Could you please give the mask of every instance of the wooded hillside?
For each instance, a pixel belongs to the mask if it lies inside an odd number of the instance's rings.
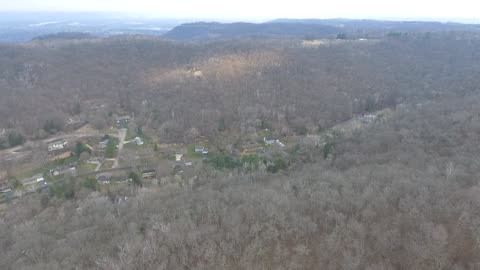
[[[329,127],[356,114],[398,105],[410,101],[420,101],[468,94],[476,90],[480,80],[477,75],[480,68],[479,40],[463,33],[410,35],[379,40],[334,40],[312,43],[296,41],[263,40],[224,41],[205,44],[177,44],[153,38],[136,36],[89,40],[35,42],[24,45],[2,45],[0,49],[0,89],[2,97],[0,101],[0,128],[21,134],[29,138],[40,138],[65,129],[69,118],[81,119],[100,126],[111,123],[115,114],[127,113],[136,115],[140,123],[154,130],[166,141],[180,141],[186,129],[195,128],[203,135],[213,138],[219,130],[220,122],[225,128],[243,132],[253,132],[260,127],[271,127],[284,135]]]
[[[203,175],[193,184],[184,187],[168,186],[156,189],[135,189],[128,193],[104,195],[83,190],[67,201],[36,195],[12,206],[0,219],[0,268],[5,269],[233,269],[454,269],[478,269],[480,245],[479,191],[478,171],[480,97],[475,94],[420,106],[414,105],[398,109],[389,121],[358,133],[352,138],[338,139],[332,156],[326,159],[314,150],[311,161],[295,170],[274,175],[264,173]]]

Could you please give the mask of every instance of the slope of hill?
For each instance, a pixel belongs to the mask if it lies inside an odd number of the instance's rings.
[[[0,128],[17,132],[31,138],[39,138],[63,130],[69,118],[79,118],[88,122],[111,123],[113,113],[134,113],[144,126],[158,131],[163,141],[181,141],[185,131],[195,127],[202,135],[212,138],[219,132],[219,123],[224,123],[224,128],[248,133],[266,125],[285,135],[322,129],[349,118],[355,114],[397,105],[409,100],[422,100],[459,95],[475,91],[480,83],[478,75],[479,65],[478,40],[462,33],[448,33],[427,36],[417,35],[385,39],[375,43],[356,41],[326,43],[317,47],[304,47],[301,43],[254,40],[245,41],[221,41],[208,44],[179,44],[149,37],[133,36],[70,42],[66,41],[18,46],[0,46],[0,93]],[[100,110],[91,104],[103,104]]]

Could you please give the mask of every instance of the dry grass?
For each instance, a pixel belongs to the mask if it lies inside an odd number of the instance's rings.
[[[187,69],[188,68],[166,69],[162,68],[156,69],[146,74],[145,81],[148,85],[158,85],[165,81],[175,81],[196,78],[196,79],[221,77],[224,78],[236,78],[251,73],[260,71],[267,67],[274,66],[279,66],[283,63],[284,59],[279,52],[273,51],[257,51],[257,52],[238,54],[232,54],[220,55],[205,59],[192,64],[193,68]]]

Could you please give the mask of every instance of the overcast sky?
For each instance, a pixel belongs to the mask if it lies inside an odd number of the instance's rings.
[[[248,19],[293,18],[335,18],[339,17],[350,18],[459,18],[480,19],[480,0],[326,0],[241,0],[157,0],[0,0],[0,11],[104,11],[123,12],[170,18],[203,18]]]

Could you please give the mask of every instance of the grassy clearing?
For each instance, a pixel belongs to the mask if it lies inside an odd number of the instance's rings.
[[[40,167],[39,167],[32,169],[27,169],[16,172],[15,175],[18,179],[21,179],[28,178],[34,175],[39,174],[43,174],[48,173],[51,169],[55,169],[56,167],[78,161],[78,157],[74,156],[66,159],[50,162]]]
[[[100,169],[102,170],[107,169],[111,169],[113,167],[114,161],[108,160],[106,161],[105,161],[102,165]]]
[[[126,183],[120,183],[112,182],[109,184],[105,185],[101,185],[99,186],[99,190],[100,192],[105,194],[109,193],[113,193],[114,194],[119,193],[127,187],[129,185]]]
[[[114,158],[117,154],[118,150],[117,148],[119,143],[119,139],[114,137],[110,137],[107,145],[105,151],[105,157],[108,158]]]
[[[77,168],[77,173],[80,174],[91,172],[95,170],[97,166],[96,164],[92,164],[87,163],[83,164]]]
[[[127,131],[127,133],[125,139],[127,141],[132,140],[136,137],[138,136],[135,130],[131,128],[130,127]]]
[[[195,152],[195,144],[192,144],[187,146],[187,153],[185,155],[186,158],[193,159],[200,159],[204,156],[202,155],[204,154]]]

